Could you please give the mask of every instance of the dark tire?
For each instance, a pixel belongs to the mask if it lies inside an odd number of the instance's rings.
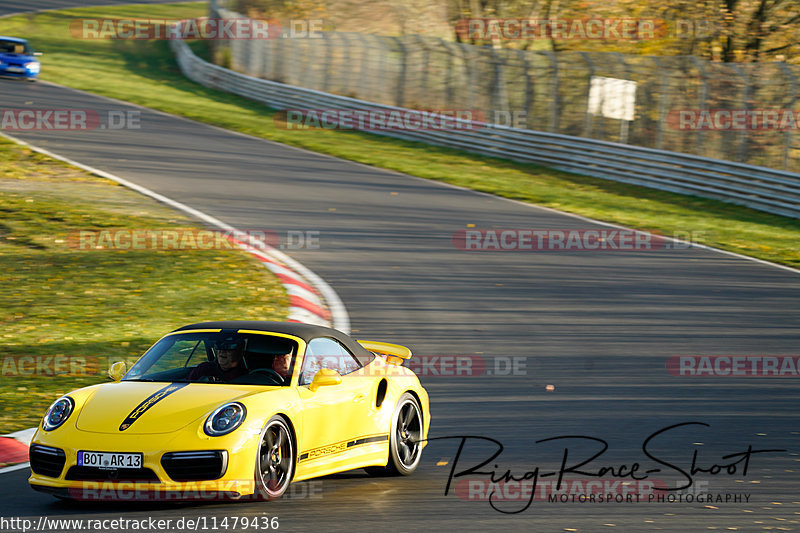
[[[385,467],[369,467],[365,469],[370,475],[409,475],[414,472],[419,464],[421,457],[422,419],[422,412],[415,397],[409,393],[405,393],[400,397],[393,413],[390,435],[389,461]]]
[[[295,463],[295,452],[290,429],[285,420],[278,415],[269,420],[262,431],[256,459],[255,472],[256,494],[261,498],[267,500],[273,500],[282,496],[288,488],[294,473]]]

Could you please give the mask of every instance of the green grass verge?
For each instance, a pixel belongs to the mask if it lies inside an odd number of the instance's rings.
[[[319,130],[292,131],[278,128],[273,121],[274,112],[266,107],[243,98],[204,88],[185,79],[179,72],[166,42],[77,40],[70,36],[69,23],[77,17],[115,17],[172,18],[205,15],[205,3],[189,4],[85,8],[0,19],[0,33],[29,37],[37,48],[43,50],[43,79],[162,110],[231,129],[355,161],[579,214],[644,230],[657,231],[670,235],[692,232],[701,243],[779,263],[800,267],[800,221],[723,203],[559,172],[549,169],[362,133]],[[194,47],[203,50],[203,42]]]
[[[165,332],[191,322],[220,318],[284,320],[289,301],[280,283],[255,258],[240,250],[80,250],[70,245],[69,231],[86,230],[199,228],[195,222],[149,198],[0,138],[0,272],[0,367],[3,373],[0,382],[0,434],[36,425],[46,408],[58,395],[84,385],[105,381],[109,360],[134,360]]]

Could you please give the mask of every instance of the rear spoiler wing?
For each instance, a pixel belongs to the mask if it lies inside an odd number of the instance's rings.
[[[388,363],[396,365],[402,365],[403,360],[407,360],[412,357],[412,353],[409,348],[399,345],[376,341],[356,340],[361,346],[370,351],[384,357]]]

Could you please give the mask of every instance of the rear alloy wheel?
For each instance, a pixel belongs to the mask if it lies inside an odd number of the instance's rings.
[[[394,410],[390,434],[390,441],[389,460],[386,467],[370,467],[366,469],[370,475],[408,475],[415,471],[420,462],[422,445],[421,441],[422,435],[422,413],[418,403],[414,396],[409,393],[404,393],[400,398]]]
[[[277,416],[270,419],[262,432],[256,461],[255,478],[257,495],[267,500],[273,500],[282,496],[289,486],[294,472],[295,462],[294,448],[289,427],[283,418]]]

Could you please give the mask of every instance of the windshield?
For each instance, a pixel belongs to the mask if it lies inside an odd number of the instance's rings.
[[[270,334],[245,334],[218,332],[214,333],[190,333],[170,335],[162,339],[146,352],[124,377],[122,381],[153,381],[176,382],[229,383],[288,386],[297,354],[297,343],[290,339]]]
[[[27,43],[20,43],[15,41],[0,39],[0,53],[10,54],[31,55],[33,54],[33,50],[31,46]]]

